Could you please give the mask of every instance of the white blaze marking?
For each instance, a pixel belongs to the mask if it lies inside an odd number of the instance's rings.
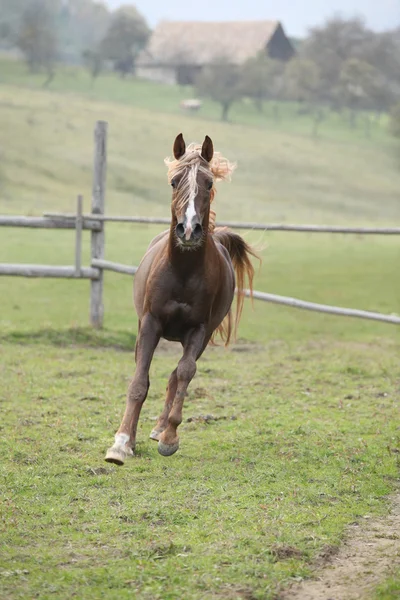
[[[197,181],[198,165],[193,165],[190,170],[188,174],[189,188],[189,199],[188,204],[185,215],[186,220],[186,224],[185,233],[186,240],[189,240],[193,230],[193,219],[196,215],[195,204],[195,199],[197,192],[198,188]]]

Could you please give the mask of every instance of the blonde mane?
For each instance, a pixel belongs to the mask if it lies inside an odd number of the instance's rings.
[[[193,143],[186,147],[186,152],[180,160],[166,158],[164,162],[168,168],[167,175],[170,185],[173,178],[187,172],[187,176],[182,177],[179,184],[177,198],[175,201],[177,210],[182,210],[188,201],[193,187],[197,190],[197,175],[199,171],[205,174],[213,174],[213,185],[210,196],[210,203],[212,203],[216,192],[215,183],[218,181],[230,180],[231,175],[236,167],[236,164],[231,163],[218,152],[214,152],[211,162],[207,163],[201,156],[202,145]],[[215,226],[216,213],[210,208],[209,231],[213,233]]]

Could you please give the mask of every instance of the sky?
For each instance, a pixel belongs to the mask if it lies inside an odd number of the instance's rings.
[[[214,21],[275,19],[281,21],[287,34],[291,36],[304,36],[307,32],[308,28],[321,23],[327,18],[337,14],[346,17],[363,16],[368,26],[377,31],[394,28],[400,26],[400,0],[300,0],[221,0],[103,0],[112,8],[132,2],[144,16],[152,28],[161,20],[191,20]]]

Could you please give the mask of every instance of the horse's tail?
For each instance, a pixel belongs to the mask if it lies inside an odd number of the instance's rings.
[[[216,227],[212,233],[214,240],[223,245],[227,250],[230,256],[236,277],[236,290],[237,294],[236,313],[233,321],[231,310],[214,333],[213,338],[215,334],[219,333],[226,346],[228,345],[232,334],[232,327],[236,338],[237,329],[243,309],[245,284],[247,279],[250,295],[252,298],[253,287],[254,269],[250,257],[252,256],[260,260],[254,249],[240,236],[227,228],[220,227]]]

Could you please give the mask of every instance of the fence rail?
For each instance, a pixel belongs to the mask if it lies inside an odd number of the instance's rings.
[[[98,259],[92,259],[91,263],[93,267],[97,268],[111,271],[123,274],[131,275],[135,275],[138,268],[135,266],[130,266],[119,263],[117,263],[110,261]]]
[[[295,308],[325,313],[342,316],[354,317],[378,321],[400,325],[400,316],[394,315],[386,315],[379,313],[357,309],[345,308],[309,302],[294,298],[281,296],[257,291],[253,291],[253,297],[256,299],[278,304],[285,305]],[[250,297],[250,291],[246,289],[245,295]]]
[[[105,199],[107,137],[107,123],[99,121],[96,125],[91,214],[82,214],[82,196],[78,196],[76,214],[62,213],[45,213],[43,217],[11,216],[0,216],[0,226],[11,227],[22,227],[54,229],[74,229],[76,234],[75,247],[75,264],[67,266],[35,265],[29,264],[0,264],[0,275],[30,277],[56,277],[74,279],[91,279],[90,321],[93,327],[101,327],[103,322],[103,280],[105,270],[132,276],[136,273],[137,267],[105,260],[104,256],[105,246],[104,226],[106,222],[161,224],[169,226],[170,222],[169,218],[129,216],[109,216],[104,214]],[[264,224],[257,223],[219,222],[218,225],[238,229],[270,231],[374,235],[400,235],[400,227],[347,227],[320,225]],[[386,323],[400,325],[400,315],[386,315],[374,312],[319,304],[297,299],[258,291],[254,291],[253,297],[258,300],[289,306],[295,308],[343,316],[369,319]],[[91,262],[89,267],[82,266],[82,233],[85,229],[91,231]],[[246,290],[245,295],[251,294]]]
[[[77,215],[75,215],[73,220],[62,217],[37,217],[15,216],[8,216],[0,215],[0,226],[10,227],[57,229],[76,229],[76,223]],[[82,222],[82,229],[87,230],[96,231],[102,229],[102,223],[93,216],[88,217],[83,217]]]
[[[394,315],[386,315],[370,311],[332,306],[314,303],[294,298],[267,293],[257,291],[253,291],[252,298],[267,302],[289,306],[295,308],[302,309],[336,315],[360,318],[373,320],[400,325],[400,316]],[[109,261],[93,259],[91,263],[93,267],[133,276],[137,271],[137,267]],[[244,293],[247,298],[251,296],[250,290],[245,290]]]
[[[222,221],[217,223],[217,226],[225,226],[234,229],[248,229],[266,231],[274,231],[297,232],[349,234],[372,235],[400,235],[400,227],[348,227],[324,225],[315,225],[277,224],[273,223],[267,224],[263,224],[251,222],[240,222]],[[106,222],[135,223],[160,224],[170,225],[170,218],[157,217],[125,216],[102,215],[89,214],[82,217],[87,220],[95,219],[99,221]],[[57,219],[75,222],[77,215],[70,213],[46,212],[43,217]]]
[[[100,270],[89,267],[81,267],[79,274],[77,276],[76,267],[74,266],[56,266],[33,264],[6,264],[0,263],[0,275],[6,276],[35,277],[79,279],[77,278],[96,280],[100,278]]]

